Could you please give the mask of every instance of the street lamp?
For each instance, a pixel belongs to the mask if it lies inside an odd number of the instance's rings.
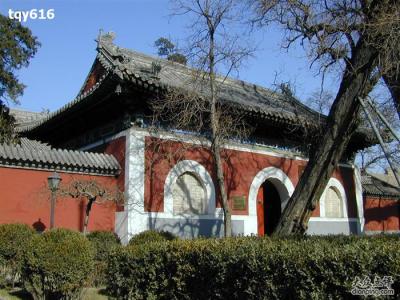
[[[48,178],[48,185],[51,192],[51,203],[50,222],[50,229],[54,228],[54,221],[55,207],[56,197],[56,193],[58,189],[60,181],[62,180],[60,176],[57,172],[53,172]]]

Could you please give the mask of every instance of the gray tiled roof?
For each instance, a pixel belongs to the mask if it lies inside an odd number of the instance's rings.
[[[21,129],[34,126],[47,117],[49,113],[47,112],[34,112],[17,109],[10,109],[10,114],[14,117],[16,122],[16,126],[19,132]]]
[[[196,70],[180,64],[147,55],[123,48],[121,48],[113,44],[113,35],[107,34],[99,37],[99,59],[107,69],[111,69],[122,77],[128,79],[134,82],[140,81],[151,86],[160,87],[172,87],[193,90],[207,97],[208,93],[208,88],[196,81]],[[219,90],[218,96],[221,102],[238,105],[243,110],[260,114],[269,117],[274,117],[298,123],[300,122],[304,125],[315,126],[325,119],[324,116],[311,109],[292,97],[288,97],[260,86],[231,78],[219,76],[217,79]],[[160,72],[155,76],[151,71],[153,62],[161,66]]]
[[[30,131],[42,125],[47,121],[59,115],[84,100],[97,89],[110,74],[116,74],[120,79],[129,81],[147,88],[158,88],[165,89],[170,87],[188,89],[193,90],[193,75],[195,70],[180,64],[147,55],[119,47],[113,44],[113,38],[110,34],[106,34],[99,37],[97,58],[101,63],[105,67],[106,71],[93,87],[86,91],[81,90],[75,99],[56,111],[37,121],[27,126],[20,127],[19,131]],[[326,117],[309,108],[296,99],[285,97],[283,95],[257,85],[238,80],[231,78],[217,77],[219,84],[219,96],[221,102],[238,106],[244,111],[250,113],[255,113],[265,118],[271,118],[277,121],[283,121],[292,124],[315,127],[325,120]],[[153,63],[161,64],[162,69],[156,76],[150,71]],[[206,89],[195,89],[207,97]]]
[[[368,174],[367,175],[363,175],[361,180],[362,184],[363,192],[365,195],[374,196],[390,197],[391,198],[400,199],[400,189],[372,175]]]
[[[23,137],[21,138],[20,139],[20,144],[22,148],[29,149],[32,151],[43,150],[50,150],[51,148],[51,146],[46,143],[42,143],[42,142],[35,140],[33,140]]]
[[[87,173],[91,174],[108,175],[117,175],[120,171],[120,167],[114,156],[106,154],[102,154],[82,151],[76,151],[61,149],[54,149],[49,146],[38,141],[22,138],[19,145],[0,144],[0,165],[11,167],[42,169],[48,169],[69,172]]]

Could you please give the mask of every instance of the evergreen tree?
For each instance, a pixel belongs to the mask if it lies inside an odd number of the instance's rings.
[[[18,103],[18,97],[22,95],[25,87],[25,85],[19,81],[16,75],[16,71],[29,65],[29,61],[35,54],[40,44],[29,28],[22,26],[20,22],[0,14],[0,143],[13,141],[15,138],[13,131],[14,118],[9,115],[9,110],[7,106],[10,102],[14,103]]]
[[[162,37],[161,37],[155,41],[154,45],[158,50],[158,55],[162,57],[165,57],[167,60],[179,63],[185,65],[187,64],[187,60],[186,56],[180,53],[179,52],[176,47],[169,39]]]

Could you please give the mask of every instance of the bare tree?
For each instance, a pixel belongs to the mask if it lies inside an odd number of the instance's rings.
[[[384,170],[388,169],[387,159],[380,146],[374,146],[360,151],[359,156],[359,164],[362,174],[370,170],[377,169]],[[394,163],[398,166],[400,165],[400,149],[399,144],[395,142],[395,143],[389,145],[389,150],[388,154],[391,158]]]
[[[93,205],[95,202],[100,203],[109,202],[122,203],[124,198],[123,193],[117,188],[114,189],[107,187],[100,183],[94,180],[73,180],[65,186],[60,189],[59,194],[79,199],[83,197],[87,199],[84,222],[83,233],[86,236],[90,213]]]
[[[227,76],[234,70],[238,70],[242,61],[252,53],[253,49],[244,45],[245,43],[239,33],[228,33],[228,25],[238,21],[238,8],[239,2],[235,0],[178,0],[174,2],[174,14],[179,15],[184,14],[190,16],[192,22],[189,26],[191,33],[188,39],[188,50],[186,55],[194,68],[190,70],[191,74],[188,82],[184,82],[181,88],[171,90],[154,104],[154,109],[162,119],[177,128],[201,134],[201,138],[205,140],[204,146],[210,149],[213,160],[213,167],[216,175],[217,189],[224,215],[224,234],[228,237],[232,235],[231,210],[228,200],[223,169],[224,152],[223,147],[228,138],[240,136],[247,132],[244,120],[239,115],[239,107],[231,107],[221,99],[220,92],[227,80]],[[220,71],[224,76],[217,75]]]
[[[386,157],[382,150],[381,146],[377,145],[361,150],[356,161],[360,167],[362,172],[365,172],[369,170],[380,171],[384,170],[386,171],[389,167]],[[387,127],[378,116],[376,112],[369,106],[367,106],[370,116],[381,133],[385,141],[386,141],[385,146],[387,149],[387,153],[394,165],[400,166],[400,146],[398,141],[394,141]],[[375,107],[386,119],[394,130],[398,131],[400,127],[400,121],[397,115],[397,110],[395,109],[393,101],[386,96],[382,95],[375,95],[369,98],[373,101]],[[363,121],[364,126],[370,128],[371,126],[364,116]]]
[[[334,98],[334,97],[330,91],[321,90],[321,91],[317,90],[312,93],[305,103],[305,104],[321,114],[327,115],[329,112],[330,108],[332,105]]]
[[[394,101],[398,116],[400,118],[400,73],[398,69],[393,69],[391,74],[385,74],[384,77],[385,82],[388,87]]]
[[[360,150],[356,157],[355,161],[363,173],[369,170],[385,170],[389,167],[384,153],[379,145],[375,145],[365,149]],[[396,110],[393,106],[393,100],[386,98],[388,96],[381,92],[373,96],[375,106],[385,117],[395,130],[400,129],[400,121],[397,116]],[[323,90],[317,90],[312,93],[305,103],[307,105],[320,113],[325,115],[328,114],[334,98],[333,94],[329,91]],[[372,110],[370,114],[373,118],[380,131],[387,139],[386,148],[388,146],[389,154],[394,162],[398,165],[400,165],[400,154],[399,143],[396,141],[393,142],[388,135],[388,130],[386,127],[378,117]],[[370,124],[363,114],[361,114],[362,127],[371,128]]]
[[[343,154],[353,133],[359,125],[358,117],[360,108],[359,97],[364,98],[369,94],[380,78],[398,62],[397,50],[399,35],[398,27],[400,23],[399,10],[399,1],[381,0],[340,0],[324,1],[302,0],[277,0],[271,1],[259,0],[257,5],[258,23],[263,25],[273,22],[281,24],[287,33],[286,47],[290,47],[294,43],[299,42],[309,50],[313,62],[319,61],[322,72],[329,71],[333,65],[342,69],[340,86],[326,121],[323,142],[316,145],[309,155],[309,162],[296,188],[283,213],[280,221],[274,234],[305,233],[308,221],[334,169],[337,165]]]

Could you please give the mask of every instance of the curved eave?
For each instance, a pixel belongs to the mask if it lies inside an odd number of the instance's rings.
[[[239,106],[243,110],[246,115],[266,120],[270,120],[274,122],[289,125],[301,125],[305,127],[315,129],[320,126],[314,122],[308,120],[303,117],[290,113],[281,111],[279,112],[273,109],[267,111],[254,107],[232,103],[230,102],[224,101],[224,104],[234,106]],[[128,70],[122,70],[124,78],[128,80],[138,87],[143,89],[149,92],[154,92],[161,93],[172,89],[176,89],[176,87],[172,87],[161,83],[154,80],[145,78],[139,74],[134,73]]]
[[[23,127],[19,129],[19,132],[27,134],[28,136],[33,135],[37,132],[54,124],[62,120],[65,116],[77,111],[81,108],[91,104],[100,100],[96,96],[105,92],[113,92],[113,89],[117,83],[113,80],[111,72],[106,72],[98,82],[86,92],[81,94],[72,101],[65,105],[59,109],[49,114],[47,117],[32,125]]]

